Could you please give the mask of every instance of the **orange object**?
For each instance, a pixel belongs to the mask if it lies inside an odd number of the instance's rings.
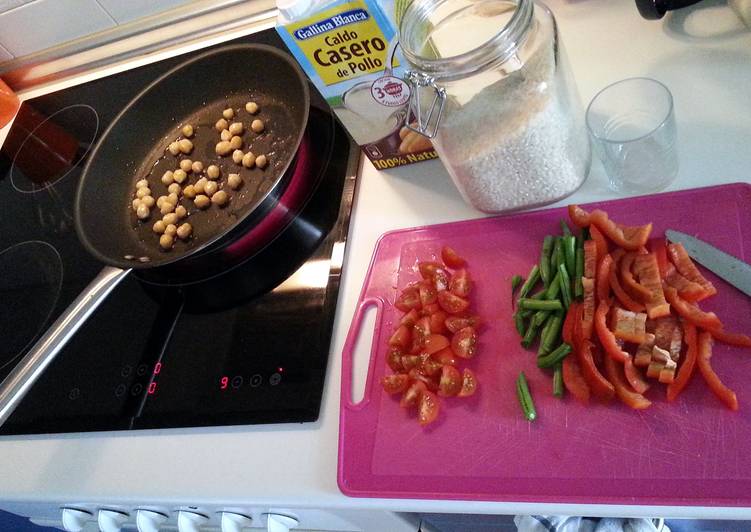
[[[702,299],[718,293],[713,284],[702,275],[687,253],[682,244],[678,243],[668,244],[668,254],[679,273],[688,280],[698,284],[706,291]]]
[[[699,370],[713,393],[727,406],[732,410],[737,411],[739,407],[736,395],[733,391],[726,387],[711,366],[710,360],[712,355],[713,338],[709,332],[703,331],[698,335],[698,358],[697,362]]]
[[[694,372],[697,356],[698,347],[697,342],[697,330],[695,325],[687,321],[683,321],[684,334],[684,338],[687,345],[687,349],[685,359],[680,367],[676,378],[667,388],[667,397],[668,401],[674,401],[689,382]]]
[[[20,101],[13,91],[0,78],[0,127],[3,127],[9,123],[15,116],[20,106]]]
[[[608,356],[609,357],[623,364],[630,359],[630,355],[622,349],[612,331],[607,328],[607,315],[610,309],[609,301],[601,300],[598,305],[595,315],[594,326],[601,344]]]
[[[647,313],[650,318],[655,318],[670,315],[670,306],[666,300],[664,295],[657,258],[654,254],[649,253],[647,254],[640,254],[635,257],[634,268],[635,272],[639,278],[639,282],[651,295],[650,299],[644,301],[647,309]]]
[[[626,379],[623,366],[610,357],[605,356],[603,362],[608,380],[613,384],[616,394],[623,403],[634,409],[647,409],[652,403],[642,395],[634,391],[629,383]]]

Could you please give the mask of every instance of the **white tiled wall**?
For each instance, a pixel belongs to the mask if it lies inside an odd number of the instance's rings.
[[[70,40],[94,33],[178,6],[193,0],[0,0],[0,64],[12,58],[24,56]]]

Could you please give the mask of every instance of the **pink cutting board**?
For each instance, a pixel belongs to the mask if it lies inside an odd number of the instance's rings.
[[[510,278],[515,274],[525,275],[537,260],[544,234],[559,233],[559,219],[568,217],[564,208],[546,210],[388,232],[378,241],[343,351],[338,470],[339,489],[351,496],[509,501],[675,505],[751,506],[751,356],[751,352],[716,343],[713,365],[725,383],[737,392],[741,411],[732,413],[713,396],[698,373],[676,403],[667,404],[662,386],[646,393],[654,403],[647,411],[633,411],[618,403],[584,406],[568,395],[562,401],[552,396],[552,378],[535,367],[535,354],[522,349],[511,319]],[[477,356],[466,364],[478,374],[479,392],[470,399],[442,399],[440,419],[426,429],[418,426],[415,412],[399,408],[397,397],[384,393],[378,381],[390,371],[385,362],[387,341],[401,315],[392,305],[400,289],[419,278],[415,262],[435,259],[444,243],[453,247],[467,259],[474,282],[473,309],[487,321],[480,334]],[[671,228],[695,235],[748,262],[751,251],[751,185],[733,184],[590,204],[607,210],[614,220],[631,225],[654,222],[654,237]],[[729,330],[751,333],[751,299],[704,269],[708,278],[718,286],[719,294],[701,304],[703,308],[717,312]],[[352,354],[365,310],[375,306],[377,314],[364,398],[358,405],[351,402]],[[515,393],[515,380],[521,369],[527,374],[539,417],[532,424],[522,417]]]

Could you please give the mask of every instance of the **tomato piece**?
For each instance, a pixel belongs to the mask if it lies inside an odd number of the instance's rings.
[[[409,371],[412,369],[421,366],[422,360],[420,356],[415,354],[415,355],[409,354],[411,355],[403,355],[401,359],[401,363],[404,371]]]
[[[418,366],[409,370],[408,375],[413,381],[419,381],[423,382],[426,386],[428,390],[434,391],[434,392],[438,390],[438,378],[437,373],[435,376],[431,376],[424,374]]]
[[[667,248],[668,254],[672,262],[675,266],[678,272],[685,278],[698,284],[703,288],[705,293],[700,299],[708,297],[717,293],[716,289],[712,283],[704,277],[689,256],[682,244],[678,243],[670,243]]]
[[[418,410],[418,419],[421,426],[425,426],[435,421],[438,416],[440,409],[440,403],[438,398],[432,391],[425,391],[420,395]]]
[[[607,315],[610,309],[610,306],[607,300],[601,300],[598,305],[595,315],[594,323],[596,332],[601,344],[609,357],[623,364],[630,359],[630,355],[621,349],[613,333],[608,328],[606,322]]]
[[[470,276],[467,270],[462,268],[453,273],[449,283],[449,291],[460,297],[464,298],[468,297],[472,287],[472,284]]]
[[[451,348],[447,346],[447,348],[432,354],[431,356],[434,360],[442,365],[449,365],[456,366],[456,358]]]
[[[429,354],[435,353],[444,349],[450,346],[450,342],[448,338],[440,334],[434,334],[430,333],[425,339],[424,344],[424,351]]]
[[[423,394],[428,392],[427,388],[424,382],[420,381],[413,381],[410,385],[405,392],[404,392],[400,401],[400,407],[406,408],[417,405]]]
[[[444,264],[450,268],[455,269],[461,268],[466,266],[466,260],[459,256],[456,251],[452,248],[448,246],[443,246],[441,253],[441,257]]]
[[[431,332],[441,334],[448,332],[445,322],[448,316],[448,314],[444,311],[440,309],[434,312],[429,315],[430,325]]]
[[[684,300],[679,296],[675,288],[667,286],[664,289],[665,296],[669,302],[679,315],[685,319],[693,323],[698,327],[709,330],[721,330],[723,327],[721,322],[715,313],[711,312],[704,312],[695,305]]]
[[[634,262],[634,270],[639,278],[639,284],[650,292],[650,297],[644,300],[648,316],[653,319],[670,314],[670,306],[665,298],[656,257],[651,253],[636,255]]]
[[[614,387],[616,394],[623,403],[634,409],[644,409],[650,406],[651,402],[642,395],[632,390],[624,374],[624,367],[611,357],[604,357],[604,364],[606,375]]]
[[[410,346],[412,341],[412,337],[411,328],[404,325],[400,325],[395,331],[390,338],[388,344],[394,346],[398,346],[404,349]]]
[[[473,371],[467,368],[464,368],[462,376],[462,387],[459,393],[458,392],[458,397],[465,397],[472,396],[476,392],[477,386],[477,380],[475,375]]]
[[[401,318],[400,325],[403,325],[409,328],[413,326],[420,317],[420,314],[417,309],[412,309],[406,314]]]
[[[582,311],[580,323],[581,334],[582,338],[590,339],[592,334],[593,329],[594,317],[596,308],[595,297],[595,283],[594,279],[584,278],[582,279],[583,291],[583,296]],[[577,329],[575,326],[575,332]]]
[[[424,307],[423,308],[421,312],[421,316],[428,316],[428,317],[435,313],[439,311],[441,311],[441,309],[440,305],[436,302],[433,303],[428,305]]]
[[[437,291],[433,285],[426,282],[420,284],[418,290],[420,302],[420,306],[424,308],[429,305],[434,304],[437,300]]]
[[[408,388],[410,381],[409,377],[405,374],[398,373],[385,376],[382,380],[382,385],[385,391],[390,394],[402,393]]]
[[[563,359],[562,368],[564,385],[568,391],[582,403],[588,404],[590,399],[590,389],[582,373],[577,357],[573,356],[568,356]]]
[[[583,375],[593,395],[604,401],[611,401],[615,394],[614,385],[602,375],[597,367],[594,357],[597,349],[596,345],[589,339],[584,339],[580,347],[576,353]]]
[[[594,240],[589,239],[584,242],[584,277],[586,278],[595,279],[596,271],[598,260],[597,245]]]
[[[456,356],[467,359],[474,357],[476,348],[477,335],[475,329],[469,325],[455,333],[451,341],[451,348]]]
[[[650,300],[652,296],[651,291],[646,288],[637,282],[632,273],[632,267],[637,256],[637,252],[629,252],[624,255],[619,268],[621,278],[623,282],[623,288],[634,298],[641,302]],[[659,267],[659,260],[658,262],[658,269]]]
[[[595,242],[595,246],[597,254],[597,261],[599,262],[609,251],[609,246],[608,242],[606,238],[599,229],[595,225],[591,225],[589,231],[590,229],[590,238]]]
[[[714,339],[722,343],[739,347],[751,347],[751,337],[744,334],[725,332],[727,331],[721,330],[713,330],[709,331]]]
[[[394,304],[395,307],[405,313],[413,309],[420,309],[421,307],[419,292],[417,288],[413,286],[411,286],[404,289],[398,297]]]
[[[600,302],[609,299],[610,291],[610,271],[613,266],[613,260],[611,255],[605,254],[600,260],[598,266],[596,280],[596,291],[597,301]]]
[[[438,292],[438,302],[442,309],[450,314],[459,314],[464,312],[468,309],[470,304],[468,300],[462,298],[446,290]]]
[[[442,367],[439,384],[438,395],[448,397],[457,395],[462,390],[462,375],[457,368],[449,364]]]
[[[440,269],[442,269],[442,265],[436,262],[424,261],[426,262],[418,262],[418,269],[422,278],[426,280],[432,280],[436,272]]]
[[[433,282],[435,289],[439,292],[443,291],[448,290],[450,279],[450,275],[444,268],[440,268],[433,274]]]
[[[738,411],[738,401],[735,393],[724,385],[719,377],[714,371],[711,365],[710,361],[712,354],[712,348],[713,340],[710,332],[702,331],[698,336],[698,351],[697,364],[701,374],[711,390],[716,396],[721,401],[732,410]]]
[[[624,364],[624,372],[626,379],[635,392],[643,394],[649,389],[649,385],[637,367],[633,363],[631,359],[628,359]]]
[[[401,372],[405,370],[402,363],[403,352],[400,347],[396,346],[390,346],[387,355],[387,363],[390,368],[395,372]]]
[[[466,316],[456,316],[452,315],[447,317],[445,321],[446,328],[451,332],[455,333],[464,328],[470,326],[474,327],[475,329],[480,325],[481,321],[479,317],[474,315]]]
[[[645,306],[640,302],[633,299],[620,284],[617,273],[618,267],[616,263],[609,271],[609,283],[611,288],[619,302],[627,309],[634,312],[640,312],[645,310]],[[631,279],[636,285],[636,283],[631,275]],[[624,257],[623,262],[627,259]]]
[[[430,323],[430,317],[421,317],[415,324],[412,329],[412,340],[410,352],[413,354],[417,354],[423,351],[427,337],[431,334]]]
[[[427,376],[432,377],[439,375],[442,369],[443,365],[432,357],[432,356],[426,353],[420,354],[421,362],[419,369],[420,373]]]

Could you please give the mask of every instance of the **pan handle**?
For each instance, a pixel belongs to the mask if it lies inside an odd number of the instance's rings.
[[[107,296],[131,271],[109,266],[105,266],[97,276],[67,308],[0,384],[0,426],[8,419],[24,396],[55,357],[85,322],[94,310],[105,300]]]

